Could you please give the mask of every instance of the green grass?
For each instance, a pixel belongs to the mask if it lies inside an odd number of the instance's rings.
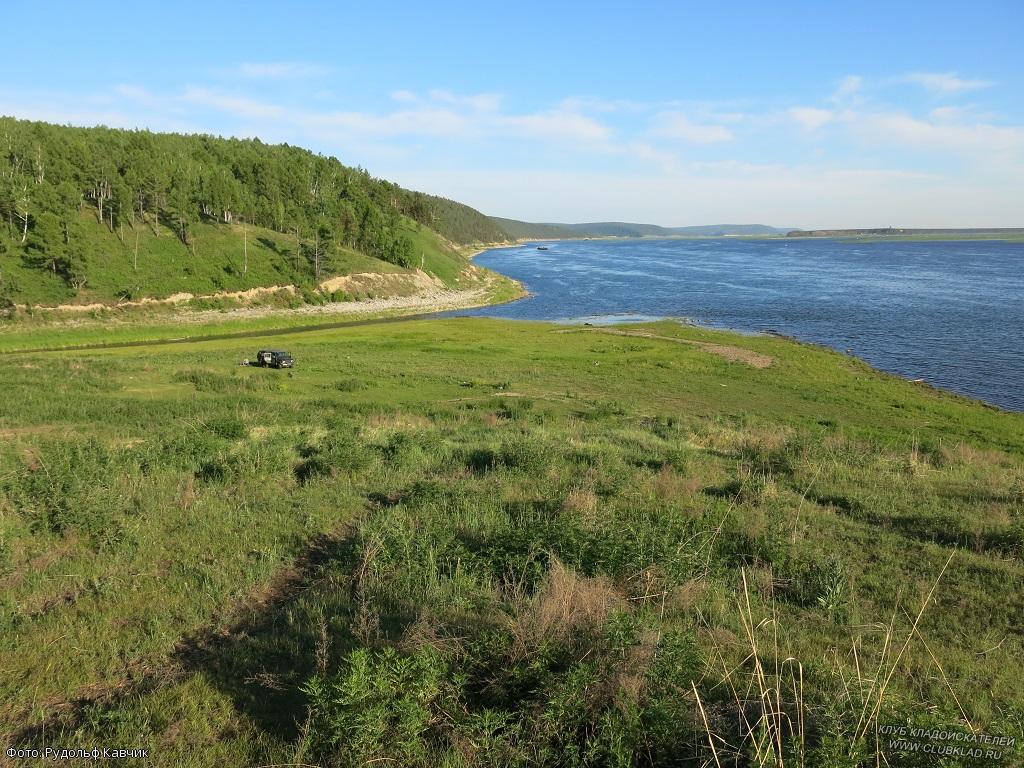
[[[300,256],[296,237],[250,225],[243,236],[243,226],[201,222],[193,227],[194,252],[183,244],[166,225],[155,229],[138,221],[135,231],[128,227],[115,233],[98,224],[92,211],[82,211],[75,231],[75,247],[85,255],[88,279],[83,289],[75,290],[64,279],[43,268],[27,263],[12,241],[6,252],[0,251],[0,278],[14,286],[13,299],[19,303],[44,306],[65,303],[113,303],[121,299],[162,298],[180,293],[199,295],[248,290],[257,287],[295,285],[309,287],[315,286],[313,267],[306,255]],[[468,263],[464,256],[437,234],[410,219],[404,219],[399,230],[414,243],[417,269],[422,264],[427,273],[439,277],[447,286],[455,286]],[[321,278],[364,272],[395,273],[410,271],[347,248],[330,245],[321,267]],[[248,240],[248,268],[245,272],[244,251]],[[135,255],[136,233],[138,237],[137,269]]]
[[[715,764],[762,765],[824,766],[874,765],[880,748],[891,765],[955,765],[887,752],[873,738],[879,723],[978,730],[1023,739],[1024,695],[1018,664],[1024,653],[1024,417],[886,375],[837,353],[776,338],[748,337],[666,323],[614,330],[653,332],[662,340],[544,324],[462,319],[402,322],[261,338],[8,356],[0,374],[0,584],[0,722],[9,742],[28,747],[147,746],[158,765],[620,765]],[[291,373],[237,367],[262,345],[284,346],[298,361]],[[767,369],[730,361],[691,341],[723,344],[771,356]]]

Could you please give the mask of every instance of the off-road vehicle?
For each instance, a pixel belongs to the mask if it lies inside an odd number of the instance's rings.
[[[261,367],[284,368],[290,368],[294,367],[294,360],[290,353],[280,350],[260,350],[257,354],[255,360],[252,364]]]

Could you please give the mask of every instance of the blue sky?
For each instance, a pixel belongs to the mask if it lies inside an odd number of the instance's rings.
[[[305,146],[414,188],[456,198],[495,215],[546,221],[629,220],[673,225],[753,222],[802,227],[917,226],[1024,226],[1024,2],[604,3],[208,3],[26,3],[5,8],[0,114],[54,121],[247,136]]]

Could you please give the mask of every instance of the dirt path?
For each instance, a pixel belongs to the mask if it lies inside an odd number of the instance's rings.
[[[490,305],[490,289],[500,277],[482,274],[478,284],[469,289],[455,290],[435,287],[412,295],[329,303],[322,305],[305,305],[292,309],[266,306],[242,307],[226,310],[184,310],[162,317],[160,321],[180,325],[208,325],[210,331],[192,335],[184,334],[175,338],[87,344],[12,350],[4,354],[19,354],[164,345],[223,339],[285,335],[350,326],[378,324],[423,318],[440,312]],[[256,319],[265,317],[308,318],[309,322],[298,325],[261,328],[251,330],[217,332],[216,325],[234,320]],[[88,325],[102,326],[115,322],[129,323],[134,321],[75,317],[49,324],[49,327],[80,327]]]
[[[334,302],[321,305],[304,305],[294,309],[284,309],[266,306],[244,307],[224,311],[218,310],[202,310],[182,313],[174,318],[177,323],[204,324],[214,321],[259,318],[271,316],[293,317],[300,316],[318,317],[353,316],[386,313],[429,313],[488,305],[488,285],[463,290],[455,290],[439,288],[427,289],[408,296],[396,296],[347,302]]]
[[[317,288],[327,295],[341,291],[351,294],[382,294],[381,298],[303,306],[293,311],[271,306],[242,306],[227,310],[186,310],[174,319],[186,322],[204,322],[211,317],[259,317],[282,313],[307,314],[359,314],[407,308],[421,310],[454,308],[473,305],[481,300],[494,280],[483,271],[469,266],[464,276],[477,278],[482,283],[472,288],[459,290],[447,288],[442,281],[421,271],[388,273],[359,273],[326,279]],[[273,285],[238,291],[221,291],[201,296],[185,292],[162,298],[149,298],[113,303],[64,304],[51,306],[35,306],[32,310],[54,315],[78,316],[97,311],[180,306],[194,300],[232,300],[242,302],[256,302],[276,295],[296,296],[299,292],[294,285]]]

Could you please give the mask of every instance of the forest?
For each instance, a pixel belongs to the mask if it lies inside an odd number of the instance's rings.
[[[434,231],[450,243],[501,242],[510,238],[499,226],[475,210],[454,201],[409,190],[370,175],[366,170],[291,145],[266,145],[258,139],[227,139],[206,135],[161,134],[143,130],[67,127],[0,117],[0,219],[0,257],[22,269],[46,271],[76,293],[88,284],[90,275],[114,248],[133,258],[138,271],[139,238],[175,238],[192,256],[196,256],[196,229],[210,225],[256,227],[290,236],[311,279],[320,279],[330,253],[342,250],[353,251],[406,268],[418,259],[406,225],[410,220]],[[17,289],[11,278],[0,273],[0,295],[10,302]]]

